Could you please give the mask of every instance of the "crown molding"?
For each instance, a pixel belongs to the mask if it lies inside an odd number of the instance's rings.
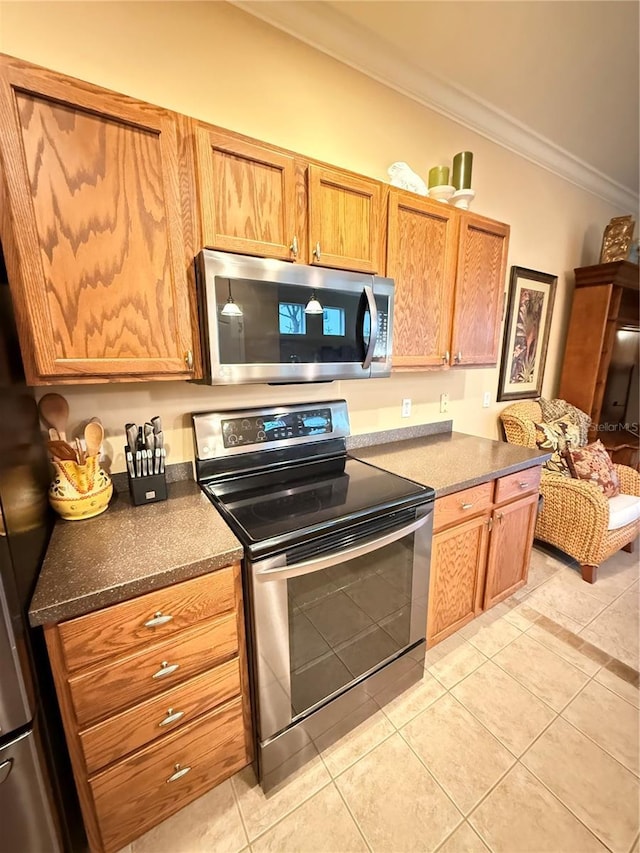
[[[359,27],[332,7],[318,2],[270,2],[262,0],[230,0],[231,4],[363,73],[579,187],[625,211],[638,211],[639,195],[499,109],[464,89],[412,65],[396,50],[376,35]]]

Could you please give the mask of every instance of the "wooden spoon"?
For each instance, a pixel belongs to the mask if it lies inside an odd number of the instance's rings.
[[[48,448],[56,460],[75,461],[77,460],[75,449],[65,441],[59,440],[52,440],[48,442]]]
[[[66,441],[66,430],[69,414],[69,405],[66,399],[58,394],[50,393],[43,396],[40,400],[38,406],[41,419],[47,426],[56,429],[61,440]]]
[[[84,435],[87,456],[94,456],[99,454],[104,437],[104,430],[101,423],[95,421],[91,421],[85,426]]]

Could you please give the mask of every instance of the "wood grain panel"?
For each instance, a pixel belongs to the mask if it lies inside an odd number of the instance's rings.
[[[374,273],[379,272],[379,221],[381,213],[381,188],[379,182],[310,164],[309,173],[309,262],[324,266]],[[319,241],[321,249],[321,255],[319,261],[312,252]]]
[[[494,481],[489,481],[436,499],[434,511],[434,532],[457,522],[463,521],[486,510],[492,503]]]
[[[211,710],[223,702],[241,693],[239,660],[234,658],[217,667],[176,686],[156,697],[139,704],[79,733],[89,776],[151,742],[190,722],[195,718]],[[173,723],[160,725],[171,713],[184,715]]]
[[[142,651],[114,658],[108,662],[70,677],[69,685],[78,724],[82,727],[107,717],[115,712],[161,693],[170,687],[212,667],[237,654],[238,644],[235,613],[219,619],[205,622],[165,641],[144,647]],[[169,665],[178,664],[178,669],[165,676],[153,678],[165,662]]]
[[[175,812],[246,764],[241,700],[237,698],[203,718],[149,746],[91,779],[90,783],[107,853],[117,850]],[[188,773],[175,781],[167,782],[177,768],[190,768]]]
[[[173,114],[4,56],[0,60],[0,153],[7,176],[8,195],[13,215],[12,239],[20,259],[20,278],[11,282],[13,294],[29,321],[39,377],[171,374],[189,376],[183,356],[192,346],[189,301],[184,271],[178,178],[176,126]]]
[[[538,495],[533,494],[494,510],[492,515],[493,523],[490,546],[487,561],[487,571],[483,608],[487,609],[507,597],[526,584],[527,579],[537,511]]]
[[[44,635],[58,702],[60,708],[65,737],[70,756],[73,774],[89,846],[91,853],[102,853],[103,849],[102,837],[94,805],[93,797],[87,777],[83,751],[79,738],[73,705],[68,685],[67,676],[58,629],[56,625],[44,626]]]
[[[595,399],[598,370],[605,337],[610,302],[613,292],[613,284],[575,288],[562,373],[558,396],[591,415]]]
[[[433,646],[471,621],[481,608],[488,539],[488,513],[433,535],[427,629],[427,647]]]
[[[452,337],[452,359],[456,353],[461,353],[460,365],[497,364],[509,233],[509,226],[469,213],[462,213],[461,218]]]
[[[256,143],[250,143],[237,137],[199,124],[196,130],[198,171],[204,245],[222,250],[289,260],[296,258],[290,249],[296,230],[295,219],[296,189],[295,161],[293,157]]]
[[[395,280],[393,367],[439,366],[450,363],[446,353],[450,348],[459,216],[458,211],[444,204],[423,199],[414,194],[391,188],[389,194],[387,264],[387,275]]]
[[[199,622],[235,610],[234,572],[239,571],[238,567],[228,567],[215,572],[164,588],[60,624],[59,628],[67,669],[71,672],[136,649],[144,645],[172,635]],[[171,621],[155,627],[146,627],[145,623],[159,613],[172,617]]]
[[[496,504],[508,501],[526,494],[534,493],[538,493],[541,476],[541,465],[535,466],[500,478],[496,481],[495,500]]]

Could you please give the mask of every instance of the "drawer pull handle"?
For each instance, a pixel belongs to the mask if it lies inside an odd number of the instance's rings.
[[[179,664],[170,664],[166,661],[161,662],[161,668],[155,673],[152,676],[153,679],[157,679],[165,677],[175,672],[179,668]]]
[[[473,504],[471,503],[462,503],[461,505],[461,509],[466,510],[472,508]]]
[[[315,248],[314,248],[312,253],[315,257],[317,261],[319,261],[321,256],[321,249],[320,242],[317,242]]]
[[[173,620],[173,616],[169,614],[163,614],[160,610],[154,614],[154,616],[143,624],[148,628],[152,628],[164,625]]]
[[[178,721],[184,716],[184,712],[180,711],[174,711],[171,707],[167,711],[167,715],[164,719],[159,722],[159,727],[164,727]]]
[[[501,523],[502,523],[504,515],[502,512],[498,512],[496,515],[496,519]]]
[[[183,767],[177,762],[174,767],[174,772],[165,782],[170,783],[178,780],[190,772],[192,768],[189,766]]]
[[[519,487],[524,489],[525,488],[529,485],[528,481],[520,481],[519,483]]]

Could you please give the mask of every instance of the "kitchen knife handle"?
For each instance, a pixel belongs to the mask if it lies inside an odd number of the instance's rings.
[[[172,674],[179,669],[180,664],[170,664],[166,661],[163,661],[159,670],[151,676],[154,679],[160,679]]]
[[[154,614],[154,616],[144,623],[144,627],[150,628],[154,628],[168,623],[173,620],[173,616],[169,614],[163,614],[160,610]]]

